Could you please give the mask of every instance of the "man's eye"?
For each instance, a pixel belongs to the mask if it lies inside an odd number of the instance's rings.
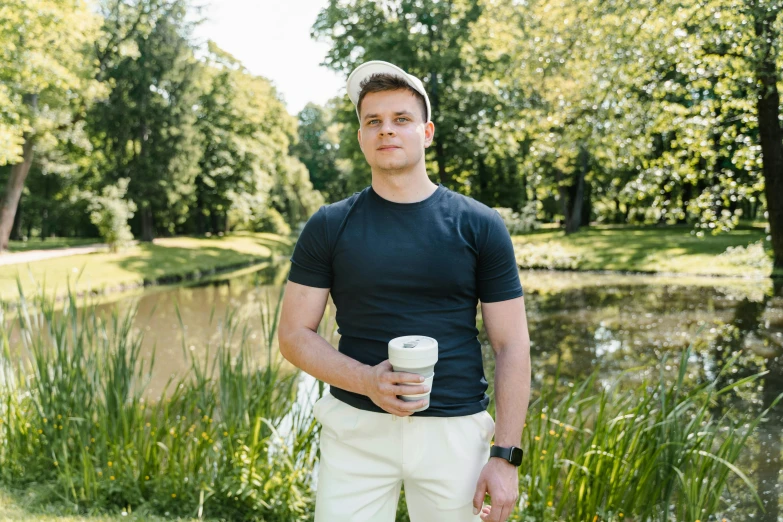
[[[402,117],[397,118],[398,121],[408,121],[408,118]]]
[[[367,123],[371,125],[372,124],[374,124],[378,122],[380,120],[374,119],[373,120],[369,120]]]

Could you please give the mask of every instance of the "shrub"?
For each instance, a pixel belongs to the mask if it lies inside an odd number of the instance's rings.
[[[514,242],[514,248],[515,256],[518,266],[522,268],[559,269],[573,270],[578,268],[583,259],[582,255],[571,253],[558,244],[548,243],[539,244],[537,243],[522,243]]]
[[[112,252],[116,252],[120,248],[128,244],[133,238],[128,220],[133,217],[136,207],[134,202],[124,199],[130,178],[121,178],[116,185],[110,185],[103,188],[100,195],[92,194],[88,208],[91,222],[97,227],[101,237],[109,246]]]
[[[511,235],[522,234],[540,228],[541,224],[537,219],[538,201],[528,201],[520,212],[516,212],[509,208],[499,207],[494,208],[500,215]]]
[[[764,242],[761,240],[746,246],[730,246],[717,257],[726,260],[733,265],[757,268],[771,273],[773,264],[772,258],[767,252],[764,246]]]
[[[272,207],[268,207],[259,218],[256,225],[256,231],[268,232],[277,234],[283,236],[287,236],[291,234],[291,228],[280,213],[279,211]]]

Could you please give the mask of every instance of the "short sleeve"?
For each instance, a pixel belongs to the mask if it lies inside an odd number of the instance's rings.
[[[497,212],[493,211],[493,216],[489,222],[483,247],[479,249],[477,281],[478,295],[481,302],[495,302],[507,300],[523,296],[523,291],[519,278],[518,268],[511,239],[503,220]]]
[[[307,286],[321,288],[330,288],[332,281],[332,268],[330,250],[327,231],[326,215],[323,206],[308,220],[298,239],[292,256],[290,259],[292,263],[288,279],[290,281]]]

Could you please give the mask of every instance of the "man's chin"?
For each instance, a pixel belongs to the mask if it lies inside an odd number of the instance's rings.
[[[391,173],[395,173],[407,170],[408,166],[406,162],[381,162],[383,163],[376,164],[376,168],[380,171]]]

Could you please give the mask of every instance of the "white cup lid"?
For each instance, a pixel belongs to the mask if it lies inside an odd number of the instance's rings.
[[[431,360],[431,364],[437,361],[438,351],[438,342],[434,338],[418,335],[411,335],[394,338],[388,344],[390,360]]]

